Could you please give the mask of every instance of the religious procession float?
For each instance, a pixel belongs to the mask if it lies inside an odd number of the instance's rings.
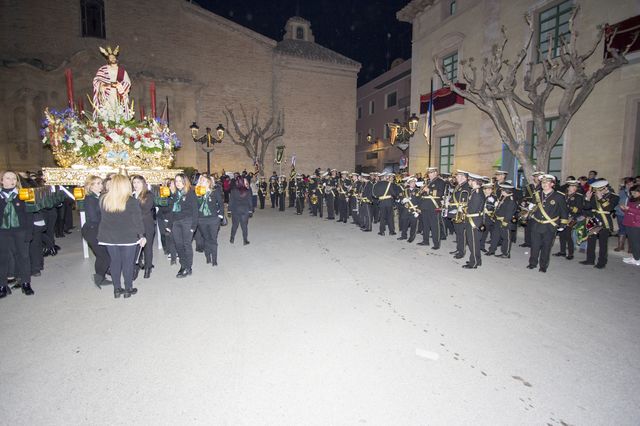
[[[148,183],[158,185],[166,178],[174,177],[180,170],[170,169],[174,159],[174,150],[180,147],[180,142],[175,133],[170,130],[167,122],[155,116],[155,92],[151,92],[152,104],[152,116],[135,119],[134,102],[129,99],[131,81],[125,68],[118,63],[119,46],[114,49],[101,47],[100,51],[108,63],[99,68],[93,80],[93,97],[89,99],[93,112],[84,111],[82,104],[74,105],[71,75],[69,69],[67,75],[67,89],[69,100],[69,108],[59,111],[49,108],[45,110],[41,134],[43,143],[51,148],[58,168],[43,168],[44,176],[48,185],[83,185],[88,175],[104,177],[113,173],[136,174],[144,176]]]

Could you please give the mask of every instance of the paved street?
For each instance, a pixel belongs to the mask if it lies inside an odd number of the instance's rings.
[[[0,423],[8,425],[145,424],[312,425],[637,425],[640,421],[640,268],[621,263],[620,256],[612,253],[608,267],[603,271],[577,264],[584,254],[571,261],[553,258],[548,274],[527,270],[524,249],[517,247],[511,260],[484,258],[480,270],[465,270],[450,256],[451,238],[438,253],[388,236],[360,232],[355,226],[295,215],[293,208],[282,213],[270,209],[258,211],[250,223],[250,246],[229,243],[229,226],[220,231],[219,267],[211,268],[197,252],[192,278],[176,280],[177,268],[157,253],[152,279],[137,281],[138,294],[129,299],[114,299],[110,287],[99,291],[90,282],[91,262],[82,259],[78,231],[60,241],[64,249],[56,258],[47,258],[43,277],[33,279],[34,298],[15,293],[0,302],[0,337],[3,355],[0,362]]]

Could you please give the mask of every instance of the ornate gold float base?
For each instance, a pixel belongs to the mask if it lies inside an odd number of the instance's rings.
[[[162,184],[166,178],[174,178],[176,174],[184,172],[180,169],[143,169],[131,167],[122,168],[102,166],[95,168],[43,168],[44,177],[48,185],[84,185],[87,177],[91,175],[95,175],[104,178],[111,173],[124,173],[130,176],[138,174],[143,176],[149,184],[155,185]]]

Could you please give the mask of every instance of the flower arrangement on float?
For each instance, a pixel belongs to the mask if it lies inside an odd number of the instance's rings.
[[[57,162],[63,167],[95,167],[103,165],[129,165],[141,167],[164,168],[169,167],[173,161],[173,151],[182,145],[175,132],[170,130],[166,122],[158,118],[146,118],[142,120],[127,119],[125,115],[120,115],[120,119],[112,120],[104,119],[101,115],[95,118],[83,112],[79,114],[69,108],[61,111],[46,109],[41,132],[42,142],[51,148]]]

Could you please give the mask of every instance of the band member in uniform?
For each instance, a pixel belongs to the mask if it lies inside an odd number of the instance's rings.
[[[266,181],[264,176],[260,176],[258,186],[258,194],[260,209],[264,209],[266,196],[268,192],[268,185]]]
[[[494,255],[499,244],[501,248],[501,254],[495,257],[510,258],[510,253],[512,242],[510,234],[512,229],[516,228],[517,224],[517,204],[513,197],[514,187],[507,184],[501,184],[499,187],[500,196],[496,205],[495,212],[495,231],[491,241],[491,245],[489,251],[485,254],[488,256]]]
[[[539,171],[532,173],[532,183],[528,183],[522,190],[522,198],[520,201],[520,207],[530,212],[535,205],[535,193],[539,192],[541,189],[540,177],[546,173]],[[534,228],[528,225],[532,223],[527,219],[525,226],[524,239],[524,243],[519,246],[521,247],[531,247],[531,231]]]
[[[423,240],[417,244],[429,246],[429,237],[431,236],[433,243],[433,249],[436,250],[440,248],[441,234],[441,217],[442,199],[445,195],[446,183],[439,175],[437,167],[428,167],[427,172],[428,180],[420,193],[420,204]]]
[[[105,246],[98,244],[97,235],[101,217],[99,199],[103,189],[103,182],[101,178],[97,176],[92,175],[87,177],[85,188],[85,198],[84,202],[85,212],[85,223],[82,227],[81,234],[94,254],[95,258],[93,280],[95,285],[99,288],[103,285],[112,284],[106,278],[110,263],[109,255]]]
[[[331,169],[330,174],[326,177],[326,181],[324,185],[325,189],[325,198],[327,209],[327,220],[335,220],[335,201],[336,189],[338,182],[337,173],[337,169]]]
[[[533,193],[533,197],[535,205],[529,217],[528,226],[531,226],[531,250],[529,260],[528,269],[534,269],[539,265],[539,272],[546,272],[549,265],[551,248],[552,248],[557,231],[562,231],[568,223],[568,211],[564,195],[561,193],[554,191],[555,176],[547,174],[540,176],[541,190]]]
[[[584,201],[584,197],[578,190],[580,183],[576,180],[570,180],[566,182],[566,201],[569,214],[569,222],[562,232],[559,232],[560,246],[560,251],[554,254],[554,256],[566,257],[569,261],[574,258],[575,243],[573,240],[573,227],[579,218],[583,213]]]
[[[277,174],[276,176],[274,171],[274,174],[270,177],[269,184],[269,191],[271,204],[271,208],[275,208],[278,204],[279,200],[279,192],[278,194],[279,188],[278,179]]]
[[[306,193],[305,185],[300,175],[296,175],[295,180],[293,180],[294,196],[294,205],[296,209],[296,213],[299,215],[302,215],[304,208],[304,201]]]
[[[193,234],[197,226],[198,212],[198,207],[197,198],[189,180],[184,174],[177,174],[174,180],[175,181],[176,191],[170,198],[171,211],[170,230],[174,240],[179,258],[180,269],[176,277],[183,278],[192,274],[193,252],[192,239],[193,241]]]
[[[396,176],[392,173],[386,173],[383,178],[387,179],[376,183],[373,195],[379,200],[380,220],[379,230],[378,234],[384,236],[385,234],[386,226],[389,226],[389,235],[396,235],[395,229],[395,225],[393,208],[395,200],[399,194],[399,189],[394,181]]]
[[[365,232],[371,232],[373,220],[372,215],[372,201],[373,197],[372,193],[373,189],[373,184],[370,180],[370,175],[362,172],[361,177],[363,179],[363,183],[360,207],[362,213],[361,226],[361,230]]]
[[[34,295],[30,282],[30,273],[29,244],[32,238],[33,226],[32,214],[27,212],[26,205],[19,197],[19,191],[20,187],[17,173],[10,171],[5,171],[0,176],[0,211],[2,215],[0,225],[0,299],[11,293],[8,281],[10,258],[14,256],[15,262],[13,262],[22,291],[26,295]]]
[[[288,191],[289,203],[288,207],[290,208],[294,208],[295,207],[296,197],[296,180],[299,175],[295,176],[290,176],[290,179],[288,183],[287,189]]]
[[[466,227],[465,212],[471,189],[467,180],[468,176],[468,172],[461,170],[457,170],[455,177],[457,184],[452,194],[448,213],[451,217],[454,227],[456,238],[456,250],[449,252],[457,259],[462,259],[465,255],[465,231]]]
[[[218,234],[221,222],[224,218],[224,206],[222,188],[216,184],[214,179],[208,176],[201,175],[198,182],[199,190],[204,192],[198,196],[198,231],[201,235],[204,241],[204,252],[206,263],[217,267],[218,238]]]
[[[133,195],[140,204],[145,232],[145,237],[147,242],[143,249],[144,269],[144,279],[150,278],[151,271],[153,267],[153,245],[155,237],[156,227],[156,210],[154,200],[154,195],[149,190],[145,178],[139,174],[132,177]],[[134,281],[137,277],[140,266],[136,265],[134,272]]]
[[[158,211],[158,220],[164,253],[170,260],[170,265],[175,265],[177,260],[177,252],[175,242],[170,231],[170,224],[172,213],[172,207],[169,201],[165,206],[159,206]],[[164,186],[168,187],[172,196],[176,191],[174,179],[165,179]]]
[[[613,221],[612,214],[619,201],[619,197],[608,189],[608,181],[604,180],[599,180],[592,183],[590,190],[585,194],[584,201],[585,199],[584,209],[592,222],[596,221],[601,228],[598,232],[590,233],[587,242],[587,259],[579,263],[592,266],[595,262],[595,267],[599,269],[605,268],[608,258],[608,239],[613,229]],[[596,242],[599,247],[599,253],[597,263],[595,261]]]
[[[278,201],[277,203],[279,207],[279,211],[285,211],[286,196],[287,186],[287,181],[285,176],[281,174],[278,184]]]
[[[322,184],[321,179],[317,176],[311,176],[309,187],[309,200],[310,212],[312,216],[316,216],[323,217],[323,197]]]
[[[480,243],[481,251],[487,253],[486,247],[487,236],[490,236],[490,241],[497,237],[496,226],[495,213],[496,201],[497,203],[496,197],[493,192],[494,188],[494,183],[483,183],[481,187],[485,200],[483,211],[484,221],[483,220],[484,229],[481,235]]]
[[[406,179],[406,185],[403,191],[401,203],[399,208],[400,214],[400,226],[401,236],[397,239],[402,240],[406,240],[410,243],[413,242],[416,236],[418,219],[420,216],[421,212],[418,206],[419,205],[417,181],[415,177],[411,176]],[[409,235],[407,239],[407,231],[409,231]]]
[[[462,267],[466,269],[474,269],[481,265],[481,257],[480,242],[481,234],[484,229],[483,218],[483,211],[485,202],[485,198],[481,188],[482,177],[476,174],[468,173],[470,188],[471,188],[465,208],[465,227],[464,234],[470,254],[469,259]]]
[[[352,181],[348,177],[348,171],[341,171],[341,177],[338,183],[337,190],[338,195],[337,200],[338,209],[339,217],[338,221],[346,224],[349,214],[348,206],[349,208],[348,194],[350,190],[352,185]]]

